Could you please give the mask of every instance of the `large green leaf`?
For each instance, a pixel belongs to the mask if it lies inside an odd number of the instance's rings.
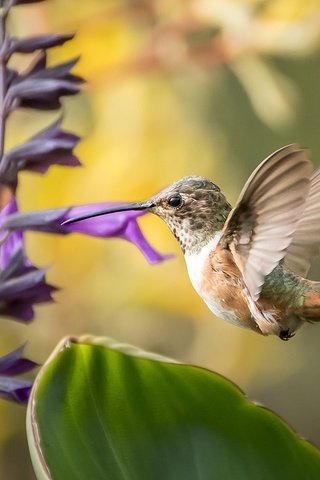
[[[286,424],[271,412],[249,402],[238,388],[224,378],[207,370],[179,363],[106,340],[87,338],[65,339],[56,349],[36,380],[29,403],[27,426],[29,443],[35,470],[39,479],[70,480],[119,480],[208,480],[233,480],[320,479],[320,454],[311,444],[298,438]]]

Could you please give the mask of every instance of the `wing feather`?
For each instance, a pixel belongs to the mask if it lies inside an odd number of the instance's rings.
[[[320,253],[320,169],[318,169],[312,173],[310,191],[306,201],[305,207],[301,218],[298,224],[291,243],[284,258],[284,263],[285,267],[297,274],[302,276],[306,276],[310,267],[311,258]]]
[[[248,291],[254,300],[258,300],[265,277],[276,267],[286,254],[286,250],[291,242],[298,223],[305,206],[310,187],[310,178],[312,171],[312,166],[306,151],[301,149],[297,145],[293,144],[282,148],[265,159],[250,176],[241,193],[235,208],[231,211],[224,227],[223,234],[220,241],[224,245],[228,245],[234,257],[235,262],[242,273]]]

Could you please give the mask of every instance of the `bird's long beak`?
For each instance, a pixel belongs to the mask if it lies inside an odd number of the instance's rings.
[[[112,213],[127,211],[142,210],[146,210],[152,207],[153,203],[150,201],[145,201],[143,202],[131,203],[117,206],[103,210],[71,218],[63,222],[61,225],[65,225],[70,224],[77,222],[94,217],[105,215]]]

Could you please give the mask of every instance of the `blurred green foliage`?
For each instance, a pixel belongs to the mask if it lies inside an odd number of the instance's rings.
[[[264,157],[280,146],[293,142],[309,148],[315,165],[319,164],[320,136],[317,131],[320,118],[320,2],[316,0],[105,0],[53,1],[18,8],[10,20],[10,28],[18,37],[37,33],[78,31],[75,40],[50,54],[50,64],[81,54],[81,59],[75,71],[89,80],[82,96],[65,101],[66,127],[85,136],[77,151],[86,168],[72,169],[53,168],[43,179],[28,173],[21,175],[19,200],[21,211],[107,200],[137,200],[145,198],[180,177],[192,174],[205,175],[221,186],[233,203],[251,171]],[[63,288],[56,295],[57,303],[37,308],[37,319],[28,328],[2,319],[1,354],[28,338],[27,356],[43,362],[60,338],[66,334],[87,332],[111,336],[138,346],[216,370],[236,382],[254,399],[277,411],[302,435],[320,446],[319,326],[308,326],[288,343],[241,330],[213,317],[191,287],[178,245],[162,221],[151,216],[140,219],[146,235],[161,250],[178,254],[174,260],[151,268],[132,245],[116,240],[102,240],[74,235],[67,238],[33,234],[27,235],[28,254],[37,265],[50,265],[49,280]],[[0,478],[34,479],[27,452],[24,429],[24,409],[0,402]],[[8,125],[7,147],[16,144],[49,123],[55,115],[22,111],[13,116]],[[315,268],[312,274],[320,280],[320,268]],[[16,58],[20,68],[23,60]]]

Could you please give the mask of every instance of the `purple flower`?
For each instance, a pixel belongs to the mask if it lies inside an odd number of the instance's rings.
[[[146,240],[141,231],[136,219],[146,213],[142,211],[128,211],[111,214],[107,216],[90,218],[76,223],[65,225],[60,225],[65,221],[72,218],[102,210],[122,204],[123,203],[99,203],[94,204],[36,211],[10,215],[3,220],[1,227],[3,230],[16,231],[32,230],[37,231],[60,234],[68,234],[74,232],[81,233],[104,238],[121,238],[129,241],[136,245],[151,264],[157,263],[167,259],[172,258],[172,255],[163,255],[156,251]]]
[[[29,371],[37,367],[39,365],[32,361],[22,357],[22,355],[25,345],[22,346],[10,353],[0,358],[0,397],[20,403],[26,403],[28,399],[32,384],[30,381],[21,379],[13,378],[12,377]]]
[[[0,164],[0,177],[4,183],[15,189],[17,184],[17,176],[19,171],[26,170],[44,174],[51,165],[79,166],[80,162],[73,153],[73,150],[79,141],[79,137],[61,129],[62,118],[58,121],[46,128],[23,144],[13,148],[6,153],[3,157]]]
[[[10,260],[7,267],[0,273],[0,315],[5,316],[9,316],[24,322],[28,322],[32,320],[34,316],[33,305],[52,301],[52,294],[57,288],[46,283],[45,274],[46,276],[46,269],[39,269],[31,265],[27,259],[22,248],[17,251],[17,252]]]
[[[7,51],[7,55],[11,56],[10,55],[14,53],[31,53],[37,50],[42,50],[62,45],[73,38],[75,34],[68,34],[62,35],[52,34],[50,35],[43,35],[25,38],[19,38],[11,37],[9,41],[9,47]]]
[[[9,0],[9,7],[16,5],[24,4],[35,3],[43,1],[44,0]]]
[[[0,248],[0,315],[9,316],[21,321],[28,322],[34,317],[33,304],[52,301],[52,292],[56,290],[54,286],[47,284],[45,279],[46,269],[39,269],[33,266],[24,253],[23,238],[23,234],[21,230],[9,232],[9,235],[2,231],[2,244]],[[17,212],[17,205],[14,196],[11,201],[4,207],[0,213],[0,222],[4,221],[8,215]]]
[[[69,72],[77,62],[78,57],[68,62],[51,67],[47,67],[47,60],[45,51],[42,50],[35,62],[29,70],[23,74],[15,73],[11,75],[11,80],[8,84],[8,89],[5,104],[5,113],[7,114],[18,106],[26,108],[30,108],[44,110],[55,110],[61,108],[61,97],[68,95],[74,95],[79,92],[81,84],[84,80],[80,77]]]

